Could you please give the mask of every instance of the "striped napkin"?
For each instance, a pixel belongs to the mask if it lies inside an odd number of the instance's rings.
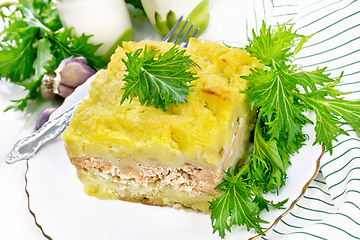
[[[303,47],[294,62],[302,66],[303,70],[312,70],[319,66],[320,68],[327,67],[326,73],[330,73],[332,78],[336,78],[344,71],[342,83],[338,85],[341,91],[354,92],[345,98],[354,100],[360,98],[360,1],[346,0],[288,1],[280,0],[266,1],[255,0],[247,2],[246,21],[247,37],[251,39],[251,29],[259,30],[262,20],[265,20],[266,24],[275,26],[277,22],[282,23],[291,20],[299,34],[308,35],[316,33]],[[334,151],[331,156],[328,152],[322,157],[320,173],[308,188],[303,197],[289,214],[285,216],[273,230],[269,232],[263,239],[360,239],[360,140],[350,126],[343,126],[350,136],[339,136],[338,142],[334,144]]]

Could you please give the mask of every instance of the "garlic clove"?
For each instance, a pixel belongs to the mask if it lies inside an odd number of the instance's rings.
[[[68,87],[75,88],[82,84],[90,77],[96,73],[93,69],[86,65],[86,59],[83,57],[70,57],[63,60],[55,71],[56,74],[55,81],[59,83]]]
[[[75,62],[70,62],[64,66],[64,67],[59,73],[61,77],[61,84],[70,87],[75,88],[80,85],[84,83],[88,78],[95,74],[95,71],[86,65],[82,63],[74,61]]]
[[[50,116],[60,105],[56,105],[45,109],[39,116],[36,123],[35,128],[35,130],[37,130],[46,122],[47,122]]]
[[[64,98],[68,97],[71,93],[73,93],[75,89],[64,85],[60,84],[58,88],[58,95],[59,95]]]

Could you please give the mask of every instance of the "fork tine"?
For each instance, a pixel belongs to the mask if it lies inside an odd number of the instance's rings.
[[[194,24],[195,23],[191,24],[189,28],[182,38],[179,40],[178,45],[181,45],[187,37],[191,31],[194,25]]]
[[[191,34],[190,38],[195,38],[197,35],[200,29],[199,27],[197,28],[196,28],[192,35]]]
[[[192,35],[191,35],[189,39],[191,38],[195,38],[197,35],[199,31],[199,27],[197,28],[196,28]],[[189,40],[185,42],[182,47],[186,48],[189,43]]]
[[[183,25],[179,31],[171,41],[173,43],[177,42],[176,41],[179,37],[188,23],[189,21],[189,19],[187,19],[185,23]]]
[[[183,35],[179,41],[177,41],[183,32],[188,23],[189,23],[189,19],[187,19],[185,23],[182,26],[180,30],[178,30],[177,34],[171,39],[172,36],[176,31],[183,19],[183,16],[181,16],[169,32],[164,38],[163,41],[167,41],[173,43],[178,43],[176,44],[183,47],[187,47],[189,40],[188,40],[185,42],[184,42],[186,38],[187,38],[194,26],[194,23],[191,24],[184,35]],[[199,27],[197,28],[196,28],[189,38],[189,39],[197,36],[197,35],[199,31]]]
[[[163,41],[168,41],[175,32],[178,27],[180,24],[183,18],[183,16],[181,16],[170,31],[169,32],[164,38]]]

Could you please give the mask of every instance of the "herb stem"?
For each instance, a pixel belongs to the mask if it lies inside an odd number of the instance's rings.
[[[248,161],[244,163],[236,174],[236,177],[238,180],[245,171],[250,164],[250,163],[252,160],[253,159],[249,159]]]

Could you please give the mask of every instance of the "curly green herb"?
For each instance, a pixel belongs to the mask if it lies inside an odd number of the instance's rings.
[[[9,2],[0,5],[0,15],[5,26],[4,30],[0,34],[1,43],[0,44],[0,77],[3,77],[19,85],[23,86],[28,93],[25,98],[17,100],[12,100],[15,104],[5,109],[5,111],[10,109],[21,110],[25,109],[29,100],[33,100],[41,98],[40,89],[41,79],[44,74],[56,68],[62,60],[71,56],[82,56],[86,58],[89,66],[95,69],[103,67],[105,63],[101,60],[101,56],[97,56],[93,53],[101,46],[88,43],[89,36],[83,35],[79,37],[74,36],[71,29],[64,29],[57,13],[55,1],[19,0],[19,3]]]
[[[329,74],[324,74],[325,68],[311,71],[305,71],[290,61],[306,41],[311,37],[298,34],[285,24],[277,26],[275,31],[263,24],[258,36],[253,30],[253,38],[245,49],[263,64],[264,68],[253,69],[251,75],[241,77],[248,80],[248,88],[245,92],[249,97],[249,102],[252,109],[258,108],[258,116],[254,133],[254,147],[250,154],[250,160],[239,168],[228,170],[225,179],[217,188],[223,193],[209,204],[213,228],[223,238],[233,225],[245,225],[249,231],[250,227],[258,233],[265,235],[260,225],[265,222],[260,219],[260,212],[265,209],[269,210],[268,206],[281,208],[286,200],[277,204],[268,201],[262,197],[262,193],[277,192],[284,185],[287,177],[286,170],[290,163],[290,157],[302,147],[307,137],[302,131],[305,124],[310,123],[315,125],[316,138],[314,144],[323,144],[332,153],[332,144],[339,134],[347,134],[342,125],[347,121],[360,136],[360,101],[350,101],[343,99],[342,95],[346,94],[335,89],[336,85],[340,82],[342,75],[336,80],[329,78]],[[314,123],[303,114],[309,110],[313,110],[317,116]],[[304,89],[305,93],[300,93],[299,86]]]
[[[122,59],[127,68],[127,73],[124,79],[126,86],[122,89],[126,92],[122,95],[121,104],[128,98],[132,99],[137,96],[141,104],[151,105],[157,108],[161,108],[165,111],[172,102],[177,106],[179,102],[182,103],[187,103],[186,96],[189,95],[191,85],[190,82],[198,78],[193,72],[189,71],[190,67],[199,67],[194,61],[190,59],[190,56],[185,54],[185,50],[180,50],[175,44],[171,49],[162,55],[156,56],[159,51],[154,49],[148,50],[146,45],[144,49],[139,49],[133,53],[126,53],[128,59],[126,60]]]

